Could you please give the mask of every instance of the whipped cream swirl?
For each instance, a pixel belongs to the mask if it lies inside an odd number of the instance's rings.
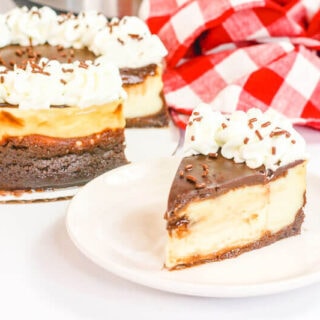
[[[295,130],[289,120],[279,113],[272,109],[268,109],[264,114],[261,110],[254,108],[250,109],[246,112],[242,111],[236,111],[229,115],[224,115],[219,112],[213,111],[209,105],[201,104],[193,111],[186,129],[184,148],[184,155],[187,156],[199,154],[207,155],[211,153],[215,153],[220,152],[223,157],[230,159],[237,163],[244,163],[251,168],[257,168],[264,165],[266,169],[273,170],[297,160],[307,159],[306,148],[305,142],[301,135]]]
[[[12,105],[16,105],[21,109],[48,109],[52,106],[57,106],[64,105],[73,107],[84,108],[89,107],[94,105],[98,106],[127,97],[122,85],[122,82],[118,68],[113,64],[105,62],[98,65],[94,62],[88,61],[86,63],[77,61],[72,63],[61,63],[55,60],[49,60],[43,57],[38,64],[28,62],[25,68],[14,67],[14,70],[8,70],[4,67],[0,67],[0,102]]]
[[[43,7],[39,9],[35,7],[29,10],[25,7],[21,8],[15,8],[7,13],[0,15],[0,48],[12,44],[17,44],[22,46],[47,44],[54,45],[60,45],[66,48],[72,47],[78,49],[86,47],[93,52],[103,60],[107,60],[116,64],[118,68],[126,67],[131,68],[138,68],[153,63],[157,64],[161,63],[167,51],[158,36],[151,34],[146,24],[140,19],[136,17],[125,17],[121,19],[115,18],[109,21],[100,13],[93,11],[82,12],[76,16],[72,14],[60,15],[48,7]]]

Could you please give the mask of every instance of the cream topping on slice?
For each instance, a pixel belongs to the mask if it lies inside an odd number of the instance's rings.
[[[263,165],[268,169],[275,170],[281,166],[288,164],[296,160],[303,160],[308,158],[306,151],[306,145],[304,139],[293,127],[290,121],[281,114],[270,108],[264,113],[258,109],[254,108],[250,109],[246,112],[242,111],[236,111],[231,114],[224,114],[212,110],[210,106],[205,104],[200,104],[193,112],[189,120],[186,131],[184,149],[184,156],[200,154],[206,155],[220,151],[223,156],[228,159],[232,159],[237,163],[241,163],[245,162],[248,167],[253,168],[257,168]]]

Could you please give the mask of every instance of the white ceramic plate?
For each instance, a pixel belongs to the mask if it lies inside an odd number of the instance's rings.
[[[126,144],[126,149],[125,151],[127,159],[132,162],[159,157],[169,156],[175,153],[178,147],[180,138],[180,132],[171,122],[168,128],[140,128],[142,129],[131,128],[125,130]],[[65,188],[40,191],[32,190],[34,191],[13,193],[9,192],[0,192],[0,202],[27,202],[53,200],[70,198],[70,197],[74,196],[79,189],[79,187],[73,187],[69,188]]]
[[[165,159],[155,159],[151,161],[135,163],[110,171],[87,184],[72,200],[67,213],[66,225],[71,238],[79,249],[90,259],[107,270],[121,277],[143,285],[167,291],[184,294],[213,297],[236,297],[268,294],[300,287],[320,280],[320,217],[319,212],[320,176],[310,169],[308,179],[308,203],[305,211],[307,216],[301,235],[282,240],[270,246],[244,254],[235,259],[226,260],[178,271],[168,271],[163,268],[163,256],[166,237],[165,223],[163,217],[166,208],[167,198],[172,179],[180,160],[172,157]]]

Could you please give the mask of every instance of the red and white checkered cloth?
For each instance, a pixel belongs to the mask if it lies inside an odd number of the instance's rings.
[[[257,107],[263,110],[272,107],[291,118],[294,123],[306,125],[320,129],[320,60],[319,56],[320,44],[320,0],[151,0],[144,0],[140,14],[146,21],[153,33],[157,33],[168,49],[167,66],[164,76],[165,96],[175,123],[181,127],[185,126],[187,119],[193,108],[201,102],[209,103],[214,108],[224,112],[230,112],[236,109],[246,110],[251,107]]]

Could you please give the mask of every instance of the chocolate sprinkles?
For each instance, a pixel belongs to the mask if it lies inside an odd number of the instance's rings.
[[[209,153],[208,156],[210,158],[216,159],[218,157],[218,153],[217,152],[215,153]]]
[[[276,136],[285,135],[286,137],[290,137],[291,134],[288,131],[284,130],[274,130],[276,131],[272,131],[269,136],[271,137],[271,138]]]
[[[124,45],[125,43],[122,39],[118,37],[117,40],[121,45]]]
[[[195,184],[197,181],[196,177],[192,175],[186,175],[186,180],[190,182]]]
[[[257,121],[257,118],[252,118],[248,120],[248,125],[250,129],[253,129],[254,125],[253,127],[253,123]]]
[[[255,132],[256,136],[260,139],[258,140],[263,140],[263,136],[261,134],[258,130],[255,130]]]
[[[262,124],[261,125],[262,129],[263,128],[267,127],[271,125],[271,123],[272,122],[268,121]]]
[[[195,186],[196,189],[202,189],[206,187],[206,184],[203,182],[199,182],[201,183],[196,183]]]

